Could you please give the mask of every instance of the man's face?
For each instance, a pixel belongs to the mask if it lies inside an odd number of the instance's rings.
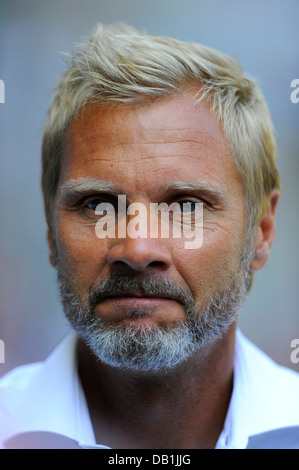
[[[62,164],[57,198],[56,229],[57,266],[64,307],[71,322],[104,361],[107,355],[97,350],[104,341],[104,333],[118,332],[115,347],[109,335],[106,349],[117,348],[122,336],[129,333],[131,343],[129,355],[139,357],[139,368],[151,368],[140,357],[149,354],[149,345],[160,332],[164,335],[159,346],[155,342],[155,350],[160,349],[163,342],[169,351],[186,331],[186,325],[201,322],[191,341],[204,344],[204,340],[215,336],[215,331],[222,332],[233,320],[243,298],[246,273],[241,262],[246,232],[246,216],[244,188],[223,133],[206,104],[196,105],[193,97],[189,92],[166,100],[137,106],[121,105],[114,106],[91,104],[73,122],[68,132]],[[185,238],[152,238],[149,234],[146,238],[118,237],[97,238],[95,229],[99,216],[95,216],[95,207],[102,201],[117,205],[117,195],[126,195],[127,205],[137,202],[149,208],[151,203],[191,202],[203,203],[203,245],[198,249],[185,249]],[[126,354],[112,351],[115,357],[106,360],[112,364],[134,367],[134,360],[121,362]],[[211,316],[216,317],[213,333],[208,333]],[[92,180],[93,186],[82,184]],[[101,340],[95,341],[101,330]],[[96,181],[102,182],[96,190]],[[208,321],[202,321],[209,314]],[[167,343],[170,336],[173,342]]]

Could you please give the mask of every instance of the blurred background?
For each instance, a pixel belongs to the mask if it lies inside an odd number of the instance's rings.
[[[291,102],[291,81],[299,76],[299,0],[225,0],[60,0],[0,0],[0,78],[5,82],[5,103],[0,104],[0,199],[1,221],[0,252],[0,338],[5,344],[5,363],[0,365],[0,376],[17,365],[44,359],[69,329],[60,305],[55,274],[49,263],[46,242],[46,227],[44,219],[40,186],[40,148],[43,125],[51,99],[51,91],[64,67],[62,51],[69,51],[73,44],[80,42],[96,22],[111,23],[122,21],[153,34],[172,36],[187,41],[195,41],[238,56],[246,72],[258,79],[266,97],[275,125],[279,149],[278,164],[282,180],[283,191],[277,213],[277,238],[268,264],[257,276],[253,290],[241,315],[240,326],[246,335],[276,361],[299,372],[299,365],[291,362],[291,341],[299,336],[299,256],[298,243],[299,221],[298,201],[299,191],[299,105]]]

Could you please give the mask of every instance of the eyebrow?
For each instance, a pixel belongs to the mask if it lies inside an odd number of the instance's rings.
[[[197,181],[187,180],[185,181],[179,181],[169,182],[166,186],[166,191],[184,191],[188,192],[204,194],[212,200],[216,202],[225,201],[226,199],[224,192],[218,187],[211,186],[211,185],[204,181],[199,180]]]
[[[101,193],[109,194],[116,197],[121,194],[124,194],[122,190],[111,183],[104,180],[87,177],[81,177],[76,179],[71,179],[63,184],[60,188],[62,202],[66,205],[72,205],[87,194],[94,193],[94,194]],[[224,193],[220,188],[211,186],[211,185],[204,181],[196,181],[187,180],[183,181],[174,181],[167,183],[164,189],[167,192],[171,192],[182,191],[192,193],[198,193],[203,194],[211,200],[217,202],[223,201],[226,199]]]
[[[115,196],[122,193],[115,185],[104,180],[87,177],[82,177],[75,179],[71,179],[61,185],[60,190],[62,202],[67,205],[71,205],[84,196],[89,193],[108,193]]]

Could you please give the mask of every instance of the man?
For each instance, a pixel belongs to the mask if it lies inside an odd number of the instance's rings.
[[[188,449],[213,448],[294,447],[298,441],[299,409],[298,399],[299,385],[298,375],[275,364],[245,338],[237,328],[238,314],[251,287],[254,273],[266,264],[275,235],[274,219],[280,185],[275,160],[275,144],[270,116],[261,91],[253,81],[245,77],[236,61],[212,49],[167,38],[151,37],[126,26],[108,27],[98,25],[85,43],[74,50],[69,66],[58,84],[45,128],[42,155],[42,180],[51,264],[56,269],[64,311],[75,332],[66,338],[45,362],[19,368],[2,379],[0,389],[2,444],[4,448],[41,447]],[[202,228],[202,243],[195,249],[186,248],[187,234],[162,236],[161,229],[166,219],[160,214],[155,220],[157,231],[151,232],[153,204],[176,207],[176,224],[186,225],[184,217],[188,213],[194,235]],[[132,207],[146,210],[131,230],[136,214]],[[202,208],[202,221],[195,217],[197,207]]]

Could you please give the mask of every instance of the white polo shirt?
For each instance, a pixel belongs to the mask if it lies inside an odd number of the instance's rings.
[[[109,442],[96,443],[92,425],[84,393],[77,373],[76,348],[76,336],[72,333],[65,338],[45,361],[19,367],[10,372],[0,380],[0,448],[5,448],[26,446],[26,438],[31,448],[38,430],[41,436],[54,436],[59,435],[62,439],[62,448],[68,447],[68,442],[75,448],[109,448]],[[299,374],[276,364],[255,346],[238,330],[236,338],[233,391],[223,430],[216,445],[215,449],[246,449],[250,436],[281,428],[299,425]],[[56,448],[56,444],[49,444],[49,448]]]

